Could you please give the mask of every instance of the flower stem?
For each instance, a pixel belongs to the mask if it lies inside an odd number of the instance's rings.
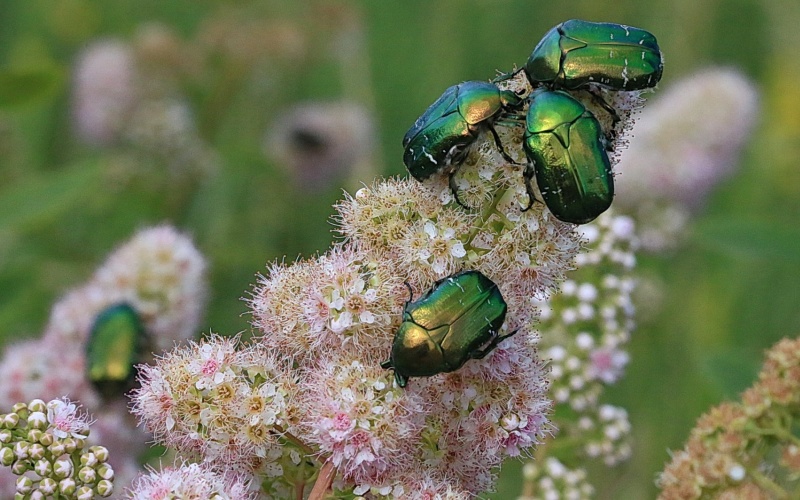
[[[329,490],[336,473],[336,469],[331,460],[327,460],[320,469],[318,477],[309,495],[308,500],[323,500],[326,494]]]
[[[761,488],[767,491],[773,499],[789,499],[789,494],[784,489],[764,475],[757,469],[748,469],[748,473],[755,483]]]

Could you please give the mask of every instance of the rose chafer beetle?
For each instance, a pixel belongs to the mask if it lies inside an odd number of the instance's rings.
[[[439,281],[423,296],[412,303],[413,295],[405,304],[403,320],[394,337],[390,358],[381,364],[382,368],[393,369],[398,386],[405,387],[409,377],[420,377],[455,371],[471,359],[482,359],[492,351],[502,340],[515,334],[517,330],[501,337],[498,333],[505,320],[507,306],[496,284],[477,270],[459,272]]]
[[[601,126],[593,114],[580,102],[566,92],[540,89],[530,95],[530,104],[526,119],[526,126],[523,138],[523,147],[529,160],[533,165],[538,186],[545,203],[555,217],[562,221],[580,224],[590,222],[610,207],[614,192],[613,177]]]
[[[404,152],[403,160],[411,176],[421,181],[437,173],[447,171],[449,175],[449,185],[458,203],[464,205],[459,201],[453,176],[459,165],[465,158],[469,147],[479,136],[482,131],[487,130],[491,133],[500,152],[508,162],[515,163],[504,150],[493,124],[504,115],[522,106],[524,100],[512,91],[500,90],[494,83],[474,81],[468,81],[449,87],[417,120],[404,136],[403,142]]]
[[[663,70],[663,58],[655,37],[646,30],[612,23],[599,23],[580,20],[569,20],[551,29],[534,48],[523,69],[532,84],[542,83],[553,89],[573,90],[594,84],[613,90],[639,90],[656,86],[661,77]]]
[[[122,303],[110,306],[99,313],[94,322],[86,348],[86,367],[88,378],[101,394],[108,399],[121,396],[126,390],[133,387],[135,372],[134,365],[140,361],[140,354],[144,346],[145,331],[138,315],[134,309],[127,304]]]

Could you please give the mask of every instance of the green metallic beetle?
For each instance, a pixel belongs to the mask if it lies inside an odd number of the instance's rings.
[[[639,90],[656,86],[661,77],[663,70],[663,58],[655,37],[646,30],[612,23],[598,23],[580,20],[571,20],[560,24],[549,31],[535,47],[523,68],[532,85],[540,83],[555,89],[573,90],[594,84],[613,90]]]
[[[99,313],[94,322],[86,348],[86,367],[88,378],[102,395],[108,399],[121,396],[126,390],[133,387],[135,372],[134,365],[141,361],[139,357],[145,342],[145,331],[137,313],[130,305],[122,303],[110,306]]]
[[[613,176],[601,126],[593,114],[580,102],[566,92],[540,89],[530,95],[530,106],[527,114],[523,145],[526,155],[534,167],[537,183],[545,203],[555,217],[562,221],[580,224],[589,222],[608,209],[612,201],[614,192]]]
[[[424,296],[413,302],[413,295],[405,304],[403,321],[395,335],[389,360],[382,363],[382,367],[388,369],[393,368],[396,382],[401,387],[405,387],[409,377],[420,377],[455,371],[471,359],[481,359],[487,355],[504,339],[514,335],[516,331],[503,336],[497,335],[505,319],[507,306],[496,284],[479,272],[473,270],[454,274],[437,282]]]
[[[501,90],[495,85],[488,82],[468,81],[449,87],[416,121],[405,135],[403,141],[404,153],[403,160],[410,174],[416,179],[421,181],[437,173],[447,171],[449,175],[449,185],[458,203],[464,205],[459,201],[453,176],[459,165],[465,158],[469,147],[478,137],[481,132],[489,129],[500,152],[508,162],[515,163],[504,150],[493,124],[505,114],[522,106],[524,100],[512,91]]]

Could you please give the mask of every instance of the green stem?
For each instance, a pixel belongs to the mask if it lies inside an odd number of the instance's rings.
[[[479,223],[475,224],[472,230],[468,233],[465,246],[472,250],[477,250],[472,247],[472,243],[475,237],[482,231],[492,215],[495,214],[499,215],[505,219],[505,217],[496,210],[496,207],[503,198],[507,191],[506,189],[501,189],[495,193],[490,204],[484,206],[479,218]]]
[[[756,469],[748,469],[748,474],[759,487],[769,492],[772,498],[781,499],[789,499],[789,494],[784,489]]]
[[[748,429],[749,432],[761,436],[766,436],[775,437],[782,441],[788,441],[795,445],[800,446],[800,439],[785,428],[781,427],[773,427],[769,428],[756,428]]]

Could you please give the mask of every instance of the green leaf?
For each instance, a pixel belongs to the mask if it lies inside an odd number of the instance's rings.
[[[800,261],[800,228],[778,225],[760,220],[734,220],[719,218],[705,220],[696,225],[693,232],[692,239],[700,245],[737,257],[764,259],[776,259],[784,261]]]
[[[33,225],[62,216],[66,212],[80,203],[88,193],[96,192],[99,187],[101,176],[100,166],[96,161],[80,163],[65,169],[29,176],[18,182],[4,187],[0,192],[0,231]]]
[[[7,68],[0,71],[0,108],[6,108],[39,102],[54,94],[60,87],[63,80],[61,71],[52,67],[44,67],[40,68],[16,69]]]

